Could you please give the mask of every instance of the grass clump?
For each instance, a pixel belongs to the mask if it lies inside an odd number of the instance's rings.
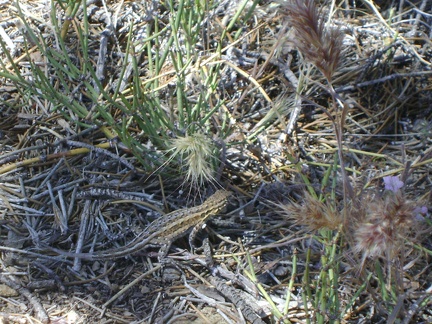
[[[2,61],[1,76],[14,83],[16,88],[23,92],[22,97],[39,103],[43,102],[42,112],[47,117],[58,112],[76,132],[95,126],[106,127],[103,132],[110,135],[107,141],[117,137],[141,164],[143,171],[151,173],[159,170],[169,177],[174,169],[180,170],[185,178],[202,185],[213,175],[219,155],[213,148],[196,150],[195,143],[202,148],[210,143],[195,129],[203,129],[206,133],[224,138],[230,131],[231,126],[222,110],[223,101],[216,94],[222,65],[212,63],[219,60],[223,50],[222,38],[213,49],[217,53],[210,57],[201,51],[202,27],[207,24],[206,16],[211,9],[208,3],[185,0],[153,3],[147,8],[146,25],[126,25],[124,21],[108,24],[102,34],[99,48],[94,46],[95,40],[92,31],[94,22],[89,18],[95,9],[94,5],[79,1],[51,2],[51,24],[56,36],[45,37],[30,24],[18,2],[15,8],[22,22],[25,37],[22,51],[28,59],[32,79],[25,78],[21,68],[10,54],[5,43],[0,41],[4,54],[8,57],[9,65]],[[181,147],[184,141],[192,143],[193,148],[172,150],[185,164],[163,154],[173,146]],[[34,50],[39,53],[43,63],[34,61]],[[231,30],[239,18],[240,13],[230,23]],[[118,48],[111,48],[111,41],[118,42]],[[214,128],[212,122],[223,126]],[[98,56],[95,60],[89,54]]]

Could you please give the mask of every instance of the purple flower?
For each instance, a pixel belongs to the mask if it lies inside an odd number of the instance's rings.
[[[385,187],[386,191],[387,190],[393,191],[395,193],[404,186],[404,183],[400,180],[398,176],[387,176],[383,178]]]
[[[414,213],[415,217],[418,221],[423,221],[428,212],[428,208],[425,206],[420,206],[422,207],[417,207],[414,209]]]

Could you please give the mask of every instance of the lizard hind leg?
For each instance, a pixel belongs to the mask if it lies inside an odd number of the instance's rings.
[[[189,235],[189,244],[191,248],[191,252],[194,253],[194,251],[196,248],[196,247],[195,243],[194,243],[198,233],[203,230],[206,226],[206,223],[200,223],[196,225],[195,225]]]
[[[161,245],[160,249],[158,253],[158,260],[161,264],[162,263],[166,261],[166,257],[168,253],[171,246],[171,242],[169,240],[165,240]]]

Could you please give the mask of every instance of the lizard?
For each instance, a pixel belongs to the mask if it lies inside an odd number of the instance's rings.
[[[76,253],[64,251],[56,248],[49,248],[53,251],[63,256],[95,261],[100,260],[111,260],[131,255],[150,246],[159,246],[161,247],[158,255],[160,259],[164,258],[167,254],[172,243],[179,238],[186,235],[193,227],[193,229],[189,236],[189,244],[193,248],[193,239],[198,230],[202,227],[206,220],[224,210],[233,192],[222,190],[218,190],[200,205],[194,207],[177,210],[160,217],[151,223],[135,238],[123,247],[89,253]]]

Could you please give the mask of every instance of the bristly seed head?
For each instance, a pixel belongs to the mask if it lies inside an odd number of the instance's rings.
[[[343,39],[344,35],[338,28],[329,28],[325,25],[324,16],[318,8],[313,0],[289,0],[283,2],[286,13],[290,20],[290,22],[296,32],[296,36],[294,39],[294,43],[307,60],[314,64],[330,82],[340,60]]]
[[[354,229],[355,251],[363,255],[363,264],[368,257],[380,257],[393,258],[398,255],[404,245],[403,241],[407,239],[415,240],[419,224],[418,211],[419,209],[417,204],[406,199],[401,190],[403,183],[394,177],[389,177],[384,180],[386,188],[384,197],[368,197],[362,202],[365,207],[362,217],[359,220]]]
[[[325,229],[336,230],[342,223],[343,219],[341,214],[339,211],[335,210],[333,206],[326,202],[322,202],[308,193],[306,193],[302,204],[292,203],[280,206],[287,217],[293,220],[296,224],[306,226],[309,231],[317,231],[321,229]]]
[[[192,185],[202,185],[205,181],[209,181],[213,180],[213,170],[211,161],[214,157],[214,146],[209,138],[200,132],[198,132],[182,137],[180,136],[171,140],[170,147],[171,155],[170,160],[178,156],[181,160],[182,168],[186,169],[186,179],[192,183]]]

